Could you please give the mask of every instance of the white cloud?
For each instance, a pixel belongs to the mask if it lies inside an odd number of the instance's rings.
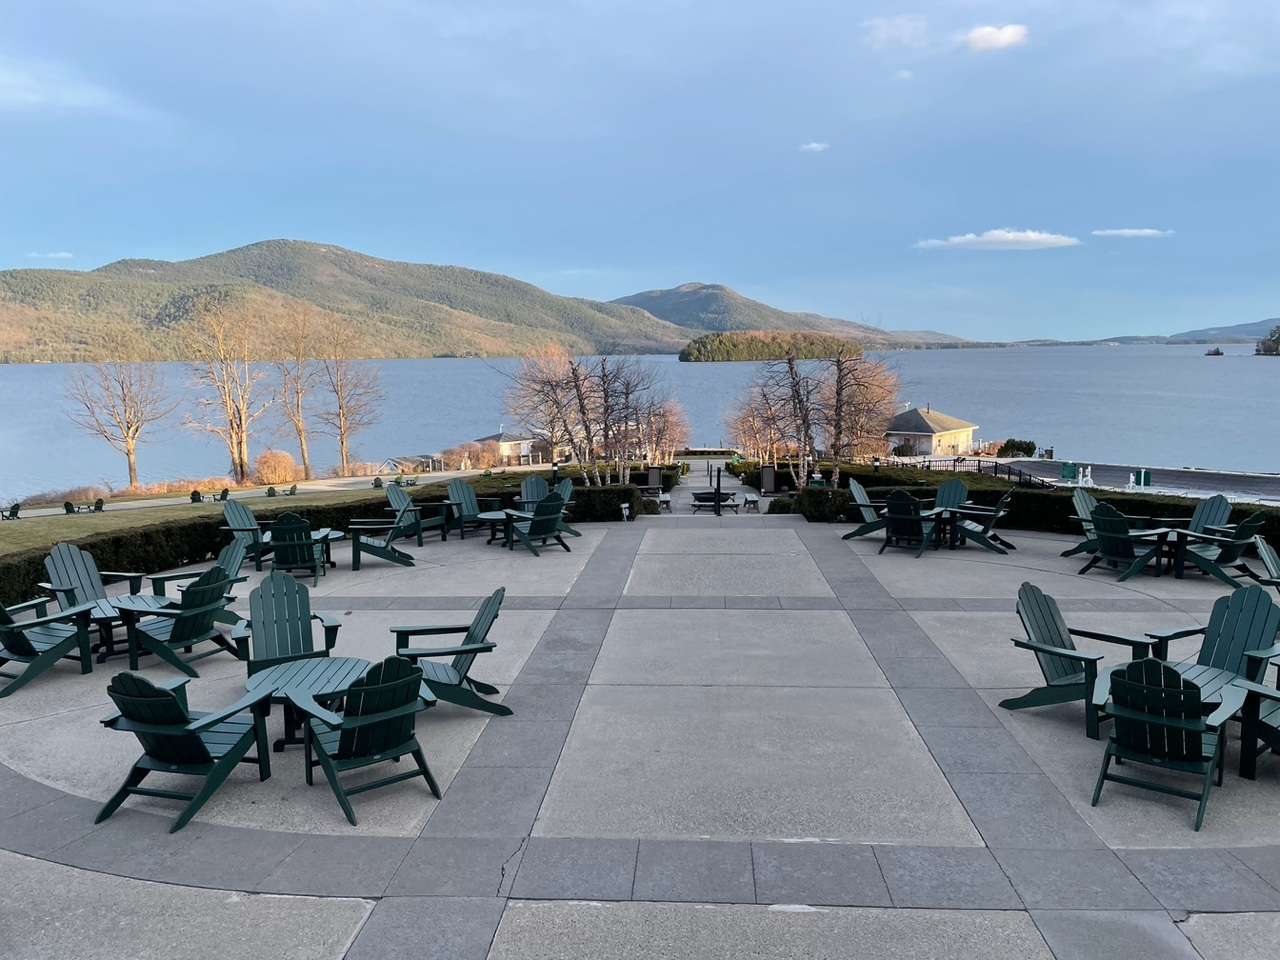
[[[824,152],[830,149],[830,144],[825,142],[813,141],[802,144],[798,148],[801,152],[816,153]]]
[[[895,76],[897,79],[905,81],[913,79],[914,75],[913,71],[909,69],[901,69],[895,72]]]
[[[1018,230],[1010,228],[986,230],[980,234],[970,233],[952,236],[945,239],[930,239],[917,242],[914,246],[919,249],[956,248],[986,250],[1036,250],[1075,246],[1081,244],[1078,239],[1066,235],[1034,230]]]
[[[1154,238],[1171,236],[1176,231],[1152,228],[1114,228],[1110,229],[1098,229],[1091,231],[1092,236],[1105,237],[1132,238]]]
[[[922,47],[928,42],[928,21],[925,16],[913,14],[905,14],[889,17],[876,17],[863,22],[865,32],[866,42],[875,49],[885,49],[897,47],[917,48]]]
[[[28,259],[64,260],[68,260],[74,257],[73,253],[65,251],[43,252],[33,252],[27,254]]]
[[[0,55],[0,111],[39,111],[46,110],[121,114],[137,112],[138,106],[126,97],[108,88],[77,76],[61,65],[47,61],[25,60]]]
[[[986,52],[1011,48],[1025,44],[1029,37],[1029,30],[1027,26],[1019,24],[1010,24],[1002,26],[983,25],[974,28],[964,35],[964,42],[972,52]]]

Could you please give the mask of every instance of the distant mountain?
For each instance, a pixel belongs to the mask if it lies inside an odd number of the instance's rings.
[[[1228,342],[1253,342],[1265,337],[1280,324],[1280,317],[1263,320],[1226,326],[1202,328],[1172,335],[1168,338],[1168,342],[1207,342],[1211,341]]]
[[[788,312],[748,298],[721,284],[687,283],[670,289],[652,290],[617,299],[612,303],[640,308],[660,319],[692,331],[707,332],[762,331],[808,331],[855,338],[867,346],[884,346],[892,344],[935,344],[964,342],[959,338],[931,331],[889,331],[872,326],[810,313]]]
[[[185,328],[211,307],[243,310],[260,321],[259,356],[272,356],[272,320],[303,307],[319,308],[347,319],[359,331],[364,356],[398,358],[469,355],[520,355],[555,343],[577,353],[675,353],[697,335],[730,330],[812,331],[854,337],[867,346],[959,343],[959,339],[929,332],[891,332],[807,313],[789,313],[746,298],[722,286],[690,284],[668,291],[653,291],[609,303],[559,296],[510,277],[461,268],[384,260],[335,246],[294,240],[270,240],[187,261],[123,259],[91,271],[43,270],[0,271],[0,362],[77,361],[112,358],[112,345],[123,334],[142,335],[162,359],[189,359]]]
[[[335,246],[276,239],[188,261],[121,260],[89,272],[50,270],[0,271],[0,361],[101,359],[113,333],[143,333],[164,358],[185,358],[182,328],[212,304],[248,310],[265,320],[304,303],[347,317],[360,330],[367,357],[415,357],[445,355],[517,355],[554,343],[576,352],[675,353],[690,337],[690,332],[632,307],[555,295],[510,277],[449,266],[436,266],[383,260]]]

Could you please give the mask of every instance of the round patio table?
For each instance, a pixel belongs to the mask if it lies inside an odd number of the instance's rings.
[[[305,692],[315,698],[332,697],[344,692],[370,668],[370,661],[358,658],[316,656],[282,663],[250,675],[246,682],[246,689],[253,692],[269,685],[274,691],[270,701],[262,701],[254,707],[255,712],[262,712],[264,720],[268,702],[281,702],[285,704],[285,736],[275,741],[273,748],[275,752],[282,752],[286,746],[304,743],[298,732],[297,712],[291,705],[288,696],[290,689]]]
[[[89,615],[91,622],[98,626],[100,639],[96,661],[101,664],[109,657],[115,655],[114,636],[114,626],[118,623],[123,623],[123,618],[117,606],[117,602],[127,600],[131,606],[161,609],[180,602],[179,598],[173,597],[140,594],[115,596],[93,601],[94,606]]]
[[[476,521],[489,524],[490,535],[486,543],[491,544],[498,540],[499,530],[503,530],[503,539],[505,544],[507,537],[506,531],[507,519],[507,513],[503,511],[488,511],[477,514]]]

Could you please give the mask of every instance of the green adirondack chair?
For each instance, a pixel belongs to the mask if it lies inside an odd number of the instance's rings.
[[[17,502],[14,502],[6,513],[0,515],[0,520],[18,520],[20,519],[19,515],[21,504]]]
[[[257,571],[262,571],[262,560],[271,554],[273,548],[271,530],[264,531],[250,509],[239,501],[228,500],[223,505],[225,525],[220,528],[231,532],[233,537],[244,544],[246,556],[253,560]]]
[[[1199,686],[1173,668],[1155,659],[1142,659],[1118,668],[1110,674],[1110,697],[1105,710],[1115,721],[1090,804],[1097,806],[1105,782],[1115,782],[1168,795],[1198,800],[1194,829],[1200,831],[1213,782],[1222,783],[1225,733],[1221,728],[1244,704],[1244,691],[1224,691],[1222,702],[1207,715]],[[1195,791],[1174,787],[1165,780],[1150,780],[1109,772],[1112,761],[1143,765],[1200,777],[1200,789]]]
[[[464,539],[466,528],[469,523],[473,528],[481,525],[478,515],[482,512],[497,511],[501,509],[501,498],[478,498],[473,487],[462,478],[454,478],[447,486],[449,500],[453,502],[453,515],[449,525],[456,529]]]
[[[477,655],[495,649],[496,644],[488,640],[488,635],[499,614],[506,588],[499,588],[482,603],[474,619],[467,625],[391,627],[395,637],[396,653],[421,667],[423,671],[423,682],[437,699],[501,716],[512,715],[512,710],[504,705],[487,700],[481,695],[494,696],[499,693],[498,688],[470,677],[470,671]],[[433,648],[415,648],[408,646],[412,637],[447,635],[465,633],[462,643],[451,647]],[[438,663],[428,658],[448,656],[453,658],[450,664]]]
[[[323,544],[314,540],[308,521],[297,514],[289,512],[279,516],[273,525],[272,534],[273,551],[272,558],[272,571],[291,572],[295,570],[306,570],[313,578],[313,585],[318,585],[319,577],[327,573]]]
[[[1131,532],[1129,519],[1109,504],[1101,503],[1092,512],[1096,546],[1091,558],[1077,573],[1084,574],[1101,562],[1120,569],[1119,581],[1124,581],[1142,571],[1154,560],[1156,575],[1160,573],[1160,560],[1169,531],[1163,528],[1152,531]]]
[[[1081,543],[1060,553],[1061,557],[1068,557],[1082,553],[1096,553],[1097,543],[1092,515],[1099,503],[1086,489],[1077,487],[1072,495],[1073,507],[1077,518],[1083,529],[1084,539]]]
[[[392,656],[373,666],[343,694],[344,706],[341,715],[327,710],[305,695],[297,695],[298,706],[312,716],[305,727],[305,767],[307,785],[313,785],[313,768],[320,766],[350,824],[359,824],[349,798],[356,794],[422,776],[435,798],[442,796],[439,787],[428,765],[415,733],[416,714],[428,707],[420,695],[423,679],[423,671],[402,657]],[[412,756],[417,768],[350,787],[342,782],[341,774],[390,761],[397,761],[406,754]]]
[[[245,559],[244,542],[233,538],[220,551],[213,565],[218,567],[228,574],[229,584],[233,585],[247,582],[247,577],[238,575]],[[150,575],[146,578],[151,581],[153,596],[167,596],[167,588],[171,585],[197,579],[204,571],[189,571],[176,573],[157,575]],[[240,616],[227,608],[215,614],[215,622],[233,626],[240,622]],[[181,591],[184,587],[180,585],[176,588]]]
[[[416,522],[416,514],[410,509],[406,508],[399,511],[392,521],[374,520],[353,520],[349,523],[348,532],[352,542],[352,571],[359,571],[363,554],[369,554],[399,565],[411,567],[415,565],[412,556],[396,547],[395,540],[415,536],[415,528],[418,532],[418,544],[422,544],[420,529]]]
[[[861,520],[860,525],[852,531],[843,535],[842,539],[849,540],[883,529],[886,525],[887,519],[877,514],[876,510],[865,489],[855,478],[849,478],[849,490],[854,503],[853,513]]]
[[[571,478],[564,478],[557,483],[552,491],[561,497],[564,502],[560,526],[561,532],[576,537],[581,537],[581,533],[569,525],[567,521],[571,514],[573,508],[574,486]]]
[[[429,529],[439,529],[443,540],[447,540],[448,530],[448,513],[447,504],[426,502],[420,503],[414,502],[399,484],[390,484],[385,488],[389,503],[388,509],[397,514],[406,509],[410,511],[415,524],[413,532],[416,536],[419,545],[423,544],[422,532]],[[430,517],[422,517],[423,509],[437,509],[439,513]]]
[[[1254,539],[1254,544],[1260,560],[1263,564],[1266,576],[1260,575],[1247,566],[1245,573],[1251,579],[1262,585],[1275,587],[1280,594],[1280,554],[1259,534]]]
[[[878,552],[882,553],[890,546],[915,549],[917,557],[921,556],[935,537],[936,523],[931,519],[922,518],[919,501],[903,490],[893,490],[886,499],[885,522],[885,541]]]
[[[1009,711],[1084,700],[1086,707],[1086,732],[1092,738],[1098,738],[1099,712],[1091,703],[1102,655],[1083,653],[1077,649],[1073,637],[1080,637],[1128,647],[1134,660],[1147,657],[1155,644],[1154,640],[1134,640],[1114,635],[1068,627],[1055,600],[1030,582],[1023,582],[1018,593],[1016,609],[1027,635],[1027,640],[1012,639],[1013,646],[1034,652],[1045,682],[1044,686],[1035,688],[1020,696],[1002,700],[999,705]]]
[[[209,714],[189,710],[185,691],[186,677],[158,685],[132,673],[120,673],[112,679],[107,692],[120,712],[101,721],[109,729],[136,734],[144,752],[134,764],[122,785],[100,810],[94,823],[104,822],[131,794],[187,802],[170,829],[171,833],[182,829],[233,771],[239,762],[258,764],[260,781],[270,777],[269,753],[265,748],[265,721],[251,712],[253,705],[271,694],[268,689],[249,694],[227,708]],[[149,789],[140,785],[151,772],[198,777],[204,781],[193,795],[166,789]],[[247,755],[256,743],[258,748],[254,758]]]
[[[1184,556],[1186,561],[1197,567],[1204,573],[1212,576],[1234,588],[1240,586],[1239,582],[1227,569],[1233,569],[1239,574],[1250,575],[1251,571],[1244,559],[1244,552],[1253,544],[1254,539],[1265,523],[1266,515],[1259,510],[1239,523],[1230,537],[1223,537],[1204,532],[1197,532],[1195,540],[1187,544]]]
[[[60,604],[76,605],[107,599],[106,583],[128,581],[130,594],[139,594],[142,589],[143,574],[131,572],[99,571],[92,555],[74,544],[60,543],[53,547],[43,563],[50,581],[39,585],[57,596]]]
[[[0,689],[0,699],[10,695],[51,668],[62,658],[78,662],[82,674],[92,672],[92,659],[90,643],[90,613],[93,603],[64,608],[52,615],[47,615],[48,600],[42,598],[5,608],[0,606],[0,668],[11,663],[26,665],[21,673],[15,674],[0,670],[0,674],[7,682]],[[16,621],[12,615],[30,610],[35,610],[36,617]]]
[[[215,628],[215,615],[230,603],[227,591],[231,581],[221,567],[213,566],[184,589],[179,600],[171,606],[157,609],[152,607],[132,604],[127,600],[119,601],[117,605],[125,624],[128,636],[130,670],[137,670],[142,651],[149,651],[190,677],[197,677],[199,673],[189,664],[222,651],[236,653],[235,647]],[[190,654],[194,647],[211,642],[215,647],[184,658],[179,651]]]
[[[538,474],[525,477],[521,484],[521,502],[525,505],[534,505],[542,500],[551,492],[547,480]]]
[[[311,611],[308,589],[290,575],[272,571],[250,594],[249,619],[240,621],[231,633],[239,658],[246,661],[248,676],[286,662],[328,656],[335,645],[341,622],[334,617]],[[316,648],[312,626],[313,620],[323,627],[323,648]]]
[[[933,503],[933,509],[947,509],[961,506],[968,498],[968,487],[961,479],[952,479],[944,483],[939,487]]]
[[[1007,554],[1008,550],[1017,549],[1014,545],[994,531],[995,523],[1008,513],[1008,504],[1012,497],[1012,491],[1007,491],[992,509],[974,505],[961,507],[957,522],[957,532],[961,542],[975,542],[987,549],[1000,554]]]
[[[77,511],[75,505],[69,501],[64,501],[63,507],[65,515],[76,515]]]
[[[1217,495],[1198,502],[1192,516],[1184,528],[1195,533],[1206,533],[1223,532],[1230,519],[1231,509],[1230,503],[1225,496]]]
[[[539,541],[544,548],[549,540],[553,540],[567,552],[571,550],[561,535],[563,505],[564,501],[556,494],[550,494],[537,504],[531,514],[521,514],[528,519],[519,519],[510,524],[512,538],[508,545],[512,550],[517,542],[539,557],[538,550],[533,541]]]

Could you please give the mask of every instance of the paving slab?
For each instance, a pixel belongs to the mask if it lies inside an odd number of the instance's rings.
[[[642,840],[638,846],[633,889],[633,899],[671,902],[728,903],[754,903],[756,898],[751,844],[713,841]]]
[[[876,846],[875,853],[894,905],[903,908],[986,909],[1021,909],[1022,903],[990,851],[980,848],[898,846]]]
[[[741,960],[745,957],[766,957],[776,960],[933,960],[945,957],[981,957],[985,960],[1054,960],[1028,915],[1018,912],[894,910],[879,908],[810,908],[664,903],[559,903],[512,901],[503,916],[489,960],[628,960],[638,956],[678,960]]]
[[[698,555],[753,555],[784,556],[807,555],[809,551],[794,530],[773,530],[729,528],[703,530],[673,529],[647,529],[637,551],[642,556],[653,554]]]
[[[955,773],[1040,773],[1040,768],[1007,731],[992,727],[980,729],[958,726],[927,726],[917,724],[917,729],[941,769],[948,775]]]
[[[511,892],[511,897],[532,899],[581,900],[628,900],[632,897],[638,853],[638,840],[573,839],[533,837],[527,843]]]
[[[220,960],[260,960],[265,956],[290,960],[341,960],[373,906],[369,901],[353,899],[267,896],[152,883],[81,870],[0,851],[0,872],[5,878],[6,889],[0,933],[0,955],[27,960],[121,960],[207,960],[212,943]],[[252,936],[227,935],[229,931],[252,931]],[[51,904],[56,905],[56,919],[51,919]]]
[[[1035,850],[998,848],[992,852],[1028,908],[1079,910],[1159,910],[1161,906],[1118,857],[1110,850]]]
[[[884,686],[888,685],[846,614],[836,611],[725,610],[715,611],[621,611],[616,612],[591,676],[592,684],[695,684],[785,686]]]
[[[811,843],[752,843],[752,852],[757,903],[864,906],[889,906],[892,902],[873,850],[869,845],[857,844]]]
[[[497,898],[389,897],[379,901],[344,960],[484,960],[488,956],[493,937],[502,916],[505,901]]]
[[[548,721],[528,720],[521,717],[509,717],[487,724],[465,762],[467,766],[522,766],[555,767],[570,727],[569,721]]]
[[[538,819],[537,835],[634,838],[667,837],[763,840],[809,838],[870,842],[921,842],[976,845],[979,837],[890,690],[864,688],[591,686],[587,690]]]
[[[513,880],[523,852],[524,841],[522,837],[498,838],[482,838],[425,837],[417,839],[399,862],[386,891],[388,896],[492,897],[506,894]]]
[[[1050,780],[1042,774],[977,773],[973,774],[952,774],[947,778],[988,846],[1033,849],[1084,849],[1102,847],[1102,842],[1066,801]]]
[[[777,595],[829,597],[834,594],[813,560],[806,553],[779,557],[767,555],[669,554],[638,554],[624,592],[629,595],[698,596],[773,596]]]
[[[1277,945],[1280,941],[1280,913],[1206,914],[1193,915],[1181,925],[1181,929],[1204,960],[1274,960]]]
[[[1166,909],[1193,912],[1231,912],[1280,911],[1280,893],[1228,852],[1216,850],[1171,849],[1147,850],[1122,850],[1117,853],[1127,866]]]
[[[1164,911],[1086,910],[1037,910],[1032,912],[1033,919],[1057,960],[1199,960],[1199,955],[1184,935]],[[1245,960],[1241,956],[1232,960]]]
[[[528,835],[537,815],[551,772],[545,768],[523,767],[488,767],[467,765],[460,771],[427,821],[423,836],[446,837],[523,837]]]

